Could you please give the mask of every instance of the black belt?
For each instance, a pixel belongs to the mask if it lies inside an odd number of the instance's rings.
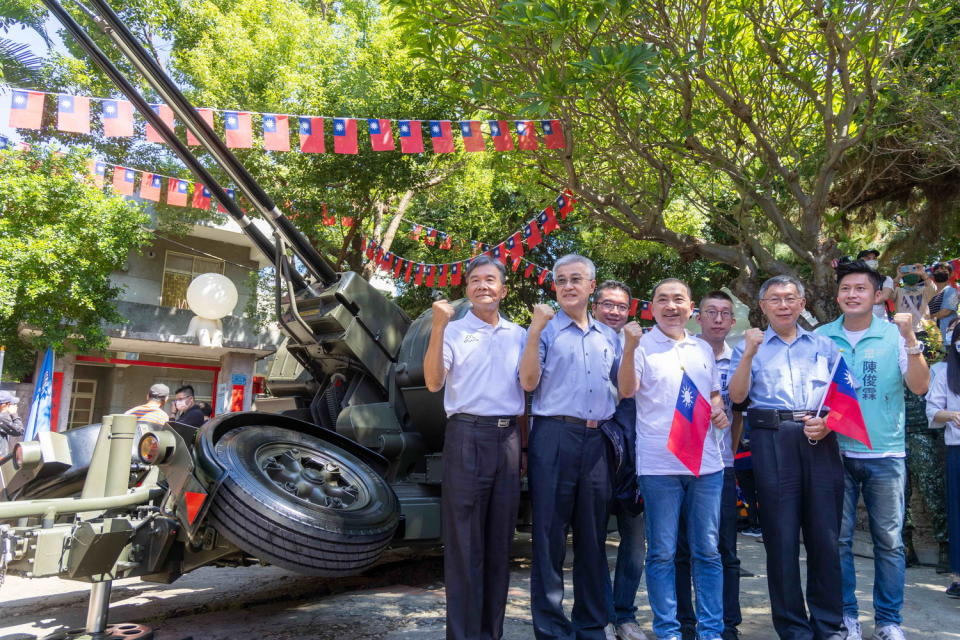
[[[597,428],[599,425],[599,421],[592,419],[585,419],[573,416],[561,415],[554,415],[550,416],[544,416],[550,419],[569,423],[593,429]]]
[[[800,410],[796,411],[769,409],[750,409],[746,412],[750,428],[775,429],[779,429],[780,422],[794,422],[798,423],[802,422],[802,417],[815,415],[814,410]],[[827,416],[828,410],[821,410],[819,414],[820,417]]]
[[[465,413],[458,413],[450,416],[449,420],[458,420],[479,425],[488,426],[494,426],[504,428],[511,426],[516,423],[516,416],[482,416]]]

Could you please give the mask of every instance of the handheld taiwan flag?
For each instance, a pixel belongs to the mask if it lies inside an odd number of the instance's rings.
[[[351,118],[333,118],[334,147],[334,152],[340,154],[358,154],[358,149],[356,120]]]
[[[566,190],[556,199],[556,206],[561,218],[565,220],[567,216],[573,209],[573,205],[575,202],[570,191]]]
[[[539,227],[537,224],[536,220],[531,220],[524,228],[523,237],[526,242],[528,249],[532,249],[542,242],[542,238]]]
[[[518,149],[523,150],[537,150],[538,144],[534,123],[531,121],[518,121],[516,125]]]
[[[552,206],[548,206],[536,219],[545,235],[559,228],[559,227],[554,210]]]
[[[518,263],[524,252],[523,249],[521,234],[520,232],[515,232],[506,242],[506,249],[512,259]]]
[[[200,183],[195,183],[194,187],[192,203],[193,208],[204,210],[209,210],[211,202],[211,195],[208,189]]]
[[[114,166],[113,188],[118,194],[130,196],[134,195],[134,186],[136,174],[135,170],[118,166]]]
[[[461,121],[459,124],[464,147],[467,152],[481,152],[486,150],[485,143],[481,132],[480,121]]]
[[[430,121],[429,125],[432,144],[434,153],[450,153],[454,151],[454,146],[450,121],[443,120],[441,121]]]
[[[57,128],[62,131],[88,134],[90,130],[89,98],[80,96],[60,95],[58,98],[58,115]]]
[[[213,130],[214,125],[214,118],[213,109],[209,108],[197,108],[196,111],[204,122]],[[187,129],[187,144],[190,145],[196,146],[200,144],[199,140]]]
[[[102,107],[102,122],[104,135],[108,137],[132,137],[134,133],[133,107],[129,101],[121,100],[103,100],[101,105]]]
[[[230,111],[224,111],[224,125],[226,137],[226,146],[229,148],[242,148],[240,149],[252,148],[252,122],[250,112]]]
[[[325,153],[324,132],[324,119],[319,117],[299,117],[299,135],[300,151],[303,153]]]
[[[391,121],[388,119],[368,119],[367,121],[371,147],[375,151],[391,151],[395,149],[395,144],[392,132]]]
[[[703,454],[705,440],[710,427],[711,406],[707,399],[700,392],[687,373],[683,371],[672,423],[667,441],[667,447],[695,476],[699,477]]]
[[[653,317],[651,305],[649,301],[644,300],[640,302],[640,318],[644,320],[648,320],[652,321],[654,319]]]
[[[544,143],[547,149],[565,149],[565,140],[560,120],[542,120],[541,125],[544,138]]]
[[[187,181],[175,178],[170,178],[168,182],[167,199],[167,204],[174,206],[186,207],[189,188]]]
[[[830,411],[825,420],[826,426],[836,432],[858,441],[872,449],[870,438],[855,391],[855,380],[844,359],[841,354],[834,365],[833,375],[822,405],[828,406]]]
[[[422,125],[421,121],[409,120],[401,120],[398,122],[401,150],[404,153],[420,153],[424,152],[424,146],[421,129]]]
[[[458,287],[461,283],[462,273],[462,263],[458,262],[454,263],[450,266],[449,273],[450,284]]]
[[[499,121],[489,120],[490,134],[496,151],[509,151],[514,149],[514,143],[506,121]]]
[[[289,116],[282,114],[264,114],[262,124],[263,128],[264,146],[264,150],[279,151],[290,151],[289,125]]]
[[[151,104],[150,106],[153,111],[158,114],[162,122],[172,131],[174,130],[174,115],[171,108],[164,104]],[[151,124],[147,123],[145,131],[146,135],[146,141],[153,143],[164,143],[164,140],[157,130]]]
[[[9,127],[18,128],[41,129],[41,125],[45,94],[41,92],[17,90],[12,90],[11,106],[9,118]]]
[[[140,199],[149,200],[156,202],[160,202],[162,179],[159,175],[151,173],[144,173],[141,178]]]

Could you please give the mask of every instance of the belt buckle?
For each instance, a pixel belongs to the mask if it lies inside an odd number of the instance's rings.
[[[797,411],[791,411],[794,421],[798,422],[802,422],[802,418],[806,417],[810,412],[806,410]]]
[[[511,420],[508,418],[499,418],[497,421],[497,427],[500,428],[506,428],[510,426]]]

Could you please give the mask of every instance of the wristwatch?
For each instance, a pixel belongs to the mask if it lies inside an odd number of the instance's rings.
[[[911,347],[909,346],[905,347],[905,353],[908,355],[917,355],[922,354],[925,348],[925,343],[919,340],[916,345]]]

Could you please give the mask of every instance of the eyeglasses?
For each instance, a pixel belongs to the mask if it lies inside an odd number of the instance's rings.
[[[600,302],[598,306],[607,311],[612,311],[616,310],[625,313],[628,311],[629,307],[624,304],[619,304],[607,301],[603,301],[605,302]]]
[[[558,278],[554,281],[558,287],[564,287],[569,284],[570,286],[577,287],[586,282],[585,278],[579,276],[575,276],[569,279],[565,278]]]
[[[724,310],[720,311],[710,309],[702,312],[701,311],[702,315],[710,319],[715,319],[719,317],[725,320],[729,319],[733,317],[733,312]]]
[[[789,306],[793,306],[804,298],[791,296],[782,298],[778,297],[764,298],[760,301],[764,301],[774,306],[779,306],[783,304]]]

